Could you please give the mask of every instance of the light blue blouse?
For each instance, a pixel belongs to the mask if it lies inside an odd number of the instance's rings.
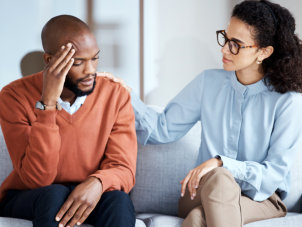
[[[248,86],[243,85],[238,81],[234,71],[230,72],[222,70],[208,70],[201,73],[174,98],[161,113],[156,112],[141,102],[138,97],[132,94],[132,103],[136,118],[137,140],[142,144],[168,143],[177,140],[187,133],[197,121],[201,121],[202,129],[199,153],[199,159],[201,163],[217,155],[221,156],[224,168],[228,169],[233,175],[244,194],[257,201],[263,201],[277,191],[283,200],[286,196],[290,186],[290,168],[294,161],[296,152],[302,152],[302,97],[301,93],[291,92],[281,94],[274,91],[265,85],[263,80]]]

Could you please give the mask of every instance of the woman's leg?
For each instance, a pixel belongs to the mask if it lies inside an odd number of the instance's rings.
[[[195,226],[202,227],[206,226],[205,223],[209,226],[213,227],[220,226],[229,226],[236,227],[254,221],[283,216],[286,214],[286,209],[280,198],[275,194],[268,199],[262,202],[257,202],[252,200],[245,196],[242,196],[240,188],[229,171],[224,168],[216,168],[207,174],[202,178],[198,189],[196,198],[192,201],[190,198],[189,192],[187,190],[185,197],[181,198],[179,202],[179,216],[185,218],[183,226]]]
[[[179,208],[179,213],[182,217],[186,216],[183,226],[187,227],[188,226],[204,227],[205,222],[207,226],[216,227],[227,226],[233,227],[242,226],[240,202],[241,195],[240,188],[229,171],[224,168],[218,167],[203,176],[196,194],[197,195],[193,201],[190,198],[189,192],[187,190],[185,198],[180,199]],[[193,208],[197,203],[199,208],[193,210]],[[202,213],[197,216],[198,210]],[[195,221],[196,217],[200,220]],[[196,223],[193,226],[192,222]]]
[[[263,220],[271,218],[282,217],[286,215],[287,211],[286,207],[280,198],[275,192],[273,195],[266,200],[261,202],[257,202],[245,196],[242,196],[241,201],[241,210],[243,218],[244,224],[261,220]]]
[[[189,213],[189,214],[184,220],[182,224],[182,227],[205,227],[207,226],[204,212],[203,207],[200,205],[192,209]]]

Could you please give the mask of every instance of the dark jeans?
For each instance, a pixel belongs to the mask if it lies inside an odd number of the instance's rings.
[[[71,192],[75,187],[75,185],[66,186],[58,184],[53,184],[53,185],[31,190],[26,190],[22,191],[18,190],[10,190],[0,204],[0,216],[18,218],[32,220],[34,227],[57,227],[59,223],[55,221],[55,216]],[[135,214],[132,202],[127,194],[121,191],[111,191],[103,193],[103,194],[99,202],[93,211],[86,220],[85,223],[90,224],[96,227],[117,227],[121,226],[126,227],[135,226]]]

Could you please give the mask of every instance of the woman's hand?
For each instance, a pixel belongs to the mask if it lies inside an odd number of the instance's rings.
[[[122,79],[114,77],[111,73],[103,72],[102,73],[98,73],[98,76],[102,76],[108,78],[112,81],[118,83],[120,83],[130,94],[132,90],[133,89],[129,87]]]
[[[191,170],[188,174],[180,183],[182,184],[181,189],[181,195],[183,198],[187,185],[191,196],[191,200],[193,200],[196,196],[196,189],[198,188],[201,178],[206,174],[215,168],[222,166],[222,161],[218,159],[214,158],[213,158],[206,161],[197,167]]]

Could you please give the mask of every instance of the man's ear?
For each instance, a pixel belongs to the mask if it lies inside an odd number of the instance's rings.
[[[49,63],[52,57],[50,54],[46,53],[44,53],[43,56],[44,61],[47,65]]]

